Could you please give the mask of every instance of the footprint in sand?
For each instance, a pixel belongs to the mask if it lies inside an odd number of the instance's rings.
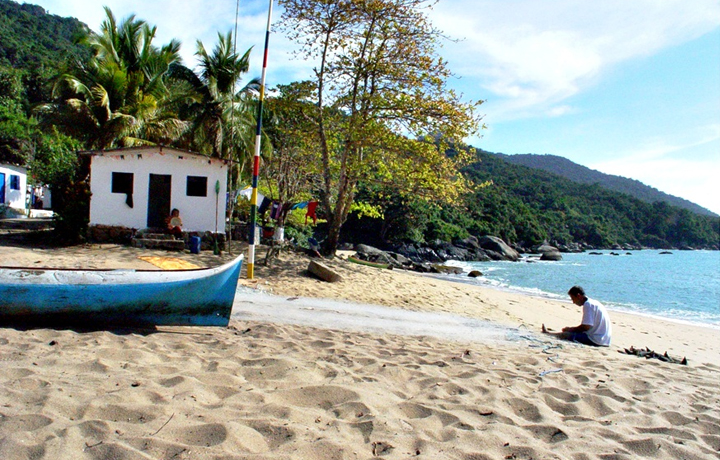
[[[208,447],[220,444],[226,440],[228,432],[225,426],[218,423],[198,425],[180,428],[169,432],[176,441],[185,444],[199,446],[204,446]]]
[[[0,424],[0,439],[4,433],[5,434],[16,432],[30,432],[38,430],[53,423],[52,419],[43,415],[37,414],[25,414],[27,415],[8,416],[2,417],[2,424]]]

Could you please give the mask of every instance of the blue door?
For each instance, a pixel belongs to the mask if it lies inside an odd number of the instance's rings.
[[[0,205],[5,204],[5,175],[4,173],[0,173]]]

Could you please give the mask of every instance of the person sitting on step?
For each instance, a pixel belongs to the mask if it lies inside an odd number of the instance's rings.
[[[182,238],[182,222],[178,208],[173,208],[170,215],[167,219],[167,232],[177,238]]]

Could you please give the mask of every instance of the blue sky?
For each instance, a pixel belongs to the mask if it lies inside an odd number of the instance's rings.
[[[486,100],[480,108],[488,129],[467,142],[490,152],[555,154],[600,171],[636,179],[665,192],[688,199],[720,214],[720,2],[716,0],[605,0],[599,3],[582,0],[442,0],[428,13],[433,23],[456,41],[445,41],[439,51],[456,75],[449,83],[469,100]],[[182,53],[187,65],[194,65],[195,42],[200,38],[208,49],[214,46],[218,32],[226,33],[234,27],[236,0],[155,0],[151,2],[131,0],[38,0],[27,2],[41,5],[52,14],[76,17],[96,31],[104,17],[103,5],[109,6],[119,20],[133,14],[158,27],[157,45],[177,37],[183,44]],[[250,76],[259,76],[269,0],[240,0],[239,50],[254,47]],[[291,53],[295,46],[280,34],[271,35],[267,86],[309,77],[313,63],[293,59]],[[279,21],[281,10],[275,1],[272,22]]]

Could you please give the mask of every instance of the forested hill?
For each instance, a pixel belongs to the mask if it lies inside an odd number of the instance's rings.
[[[21,4],[11,0],[0,0],[0,66],[11,67],[17,69],[33,70],[41,74],[43,68],[55,68],[68,57],[77,56],[89,57],[89,51],[75,44],[74,39],[88,27],[75,18],[63,18],[56,15],[49,14],[40,6],[28,4]]]
[[[627,194],[647,203],[659,201],[699,214],[717,217],[718,215],[700,206],[685,199],[664,193],[637,180],[603,173],[575,163],[565,158],[556,155],[522,154],[509,155],[498,153],[497,155],[507,162],[550,172],[582,184],[597,184],[606,189]]]
[[[720,218],[700,214],[659,201],[650,204],[629,195],[606,189],[597,184],[582,184],[550,172],[508,162],[498,155],[477,150],[477,161],[466,168],[465,172],[476,184],[491,180],[493,185],[477,190],[463,218],[475,221],[473,225],[482,227],[486,234],[498,235],[510,242],[523,242],[526,247],[546,240],[561,243],[582,243],[597,247],[612,247],[616,245],[638,245],[657,248],[688,247],[717,249],[720,232]]]

